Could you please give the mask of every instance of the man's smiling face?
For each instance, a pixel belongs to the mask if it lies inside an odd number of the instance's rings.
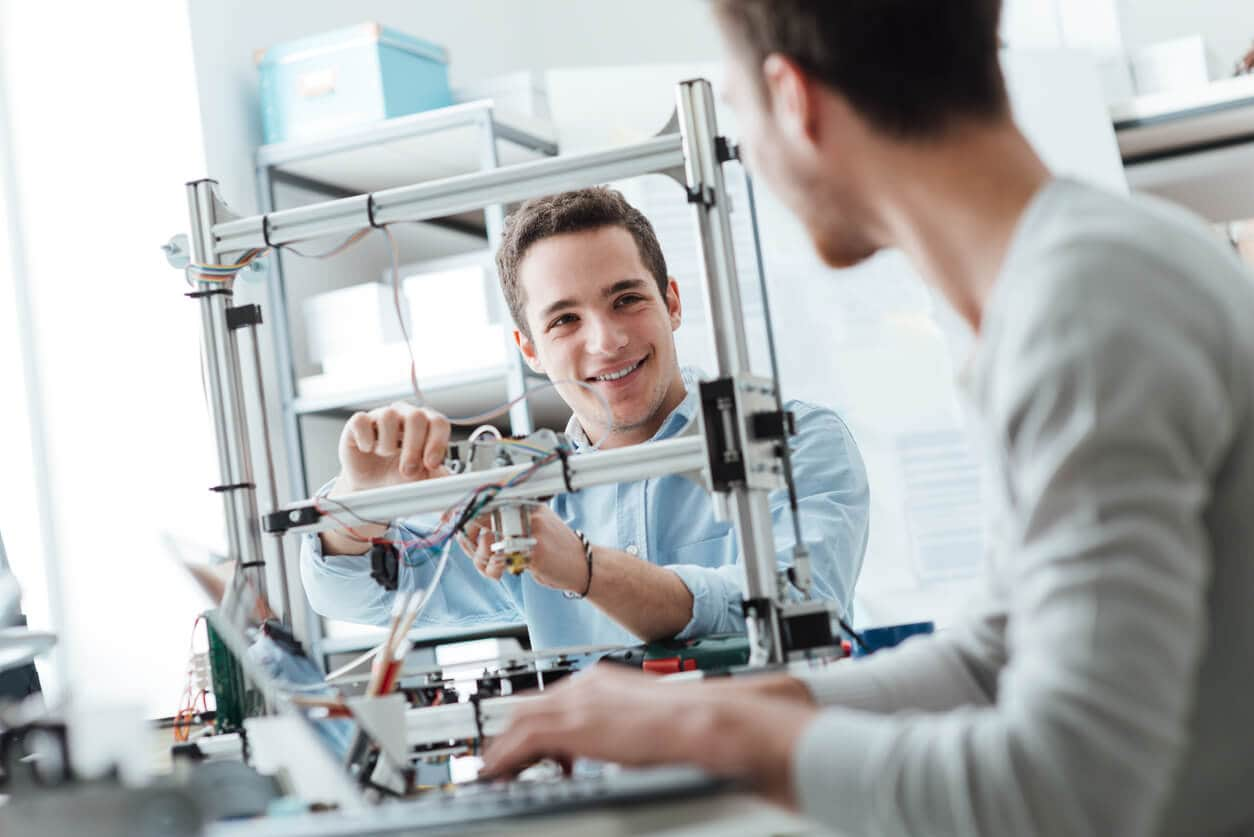
[[[588,387],[561,383],[558,390],[592,440],[600,440],[608,429],[601,395],[611,408],[614,435],[610,446],[640,442],[650,437],[685,395],[672,333],[682,321],[677,284],[669,279],[664,297],[655,278],[645,266],[633,236],[622,226],[605,227],[547,237],[530,246],[518,267],[518,279],[525,298],[525,316],[530,336],[515,331],[517,343],[531,367],[556,381],[582,380]]]

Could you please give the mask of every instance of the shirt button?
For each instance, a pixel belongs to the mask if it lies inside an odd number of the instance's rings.
[[[626,547],[625,551],[629,554],[635,556],[639,554],[639,550],[638,546],[634,544],[631,544]]]

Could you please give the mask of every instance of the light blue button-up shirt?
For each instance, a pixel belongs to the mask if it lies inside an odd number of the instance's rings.
[[[679,638],[744,631],[742,604],[744,581],[736,534],[731,524],[715,520],[712,498],[703,488],[685,477],[671,475],[625,483],[594,486],[552,498],[552,509],[568,526],[582,530],[593,544],[625,551],[676,573],[693,595],[693,614]],[[848,427],[832,410],[794,400],[785,406],[795,414],[797,432],[790,441],[804,537],[811,553],[814,596],[837,602],[842,614],[847,614],[867,543],[870,493],[864,465]],[[567,599],[561,591],[539,585],[530,574],[505,575],[499,582],[484,578],[455,542],[444,575],[420,619],[420,623],[464,626],[525,620],[535,649],[587,644],[626,645],[640,641],[588,601]],[[315,611],[330,618],[386,625],[396,593],[385,590],[370,577],[369,561],[363,556],[323,555],[318,535],[304,535],[300,567],[306,592]],[[779,566],[789,566],[795,541],[786,491],[779,490],[770,499]],[[400,570],[399,586],[402,591],[426,587],[440,558],[437,550],[410,550]],[[699,406],[693,370],[683,371],[688,394],[653,436],[654,441],[675,437],[695,417]],[[397,540],[412,539],[419,521],[395,523],[387,537]],[[577,450],[588,448],[586,438],[573,418],[568,432]]]

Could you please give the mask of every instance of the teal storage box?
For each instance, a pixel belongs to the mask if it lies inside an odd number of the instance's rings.
[[[451,105],[453,101],[448,83],[446,50],[442,47],[373,23],[364,24],[267,48],[259,60],[261,104],[264,140],[267,144],[320,137],[357,125]]]

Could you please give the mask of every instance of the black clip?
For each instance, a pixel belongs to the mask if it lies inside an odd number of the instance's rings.
[[[367,216],[369,226],[376,229],[381,229],[385,226],[376,222],[375,218],[374,197],[373,193],[369,193],[367,196]]]
[[[248,482],[234,484],[213,486],[209,490],[217,493],[221,493],[243,489],[254,489],[256,484]]]
[[[796,434],[795,416],[792,411],[772,411],[753,414],[751,420],[752,424],[751,433],[754,439],[762,440],[777,439],[783,439]]]
[[[715,205],[715,194],[713,188],[706,186],[699,186],[687,188],[687,203],[698,204],[708,207]]]
[[[569,453],[564,447],[557,447],[555,451],[559,458],[562,468],[562,475],[566,493],[572,493],[576,490],[572,487],[571,480],[571,472],[569,462]]]
[[[267,249],[272,249],[273,245],[270,240],[270,221],[269,214],[262,215],[262,231],[263,241]]]
[[[399,582],[399,557],[397,549],[393,545],[386,543],[377,543],[372,546],[369,553],[371,566],[371,577],[387,591],[397,591]]]
[[[256,304],[228,307],[226,311],[226,318],[228,329],[235,330],[243,327],[254,326],[262,324],[262,315],[260,306]]]
[[[226,288],[214,288],[210,289],[190,292],[185,293],[185,297],[196,299],[203,298],[216,295],[233,296],[233,292]]]

